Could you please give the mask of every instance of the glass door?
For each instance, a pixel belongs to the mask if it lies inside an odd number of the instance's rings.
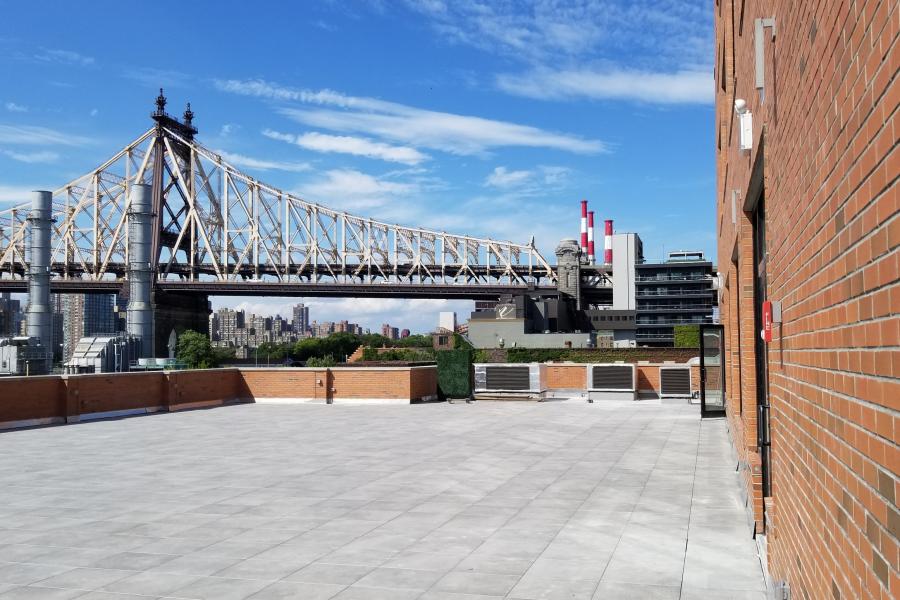
[[[722,325],[712,324],[700,324],[700,375],[701,413],[702,417],[724,416],[725,412],[724,331]]]

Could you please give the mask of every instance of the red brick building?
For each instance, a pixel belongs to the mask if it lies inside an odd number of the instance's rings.
[[[900,475],[900,314],[900,221],[899,148],[900,1],[896,0],[715,0],[718,259],[721,273],[720,310],[726,338],[727,413],[758,535],[763,536],[771,580],[789,584],[792,598],[900,598],[900,559],[898,555]],[[765,300],[773,302],[772,340],[767,343],[760,336],[766,312]]]

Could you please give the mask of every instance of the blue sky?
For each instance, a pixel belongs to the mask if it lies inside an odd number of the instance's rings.
[[[311,200],[388,221],[525,242],[532,235],[548,257],[559,239],[578,234],[578,200],[588,199],[599,220],[614,218],[617,231],[638,231],[651,259],[675,248],[698,248],[715,256],[712,3],[707,0],[619,0],[578,2],[432,1],[408,2],[171,2],[135,3],[100,1],[28,3],[0,0],[0,205],[25,200],[28,189],[55,188],[97,166],[150,126],[149,112],[159,87],[165,87],[173,114],[191,101],[200,141],[252,176]],[[439,309],[470,310],[469,303],[359,299],[310,302],[313,320],[348,318],[374,329],[384,322],[423,331],[435,326]],[[295,299],[215,299],[215,303],[265,312],[284,311]]]

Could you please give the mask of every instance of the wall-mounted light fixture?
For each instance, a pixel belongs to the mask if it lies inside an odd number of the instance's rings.
[[[743,99],[736,99],[734,107],[739,119],[739,146],[742,151],[752,149],[753,141],[753,137],[752,114],[747,107],[747,102]]]

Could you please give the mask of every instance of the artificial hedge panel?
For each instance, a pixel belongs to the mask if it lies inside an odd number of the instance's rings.
[[[438,385],[439,394],[445,398],[468,398],[471,394],[471,376],[472,350],[465,348],[460,349],[435,351],[435,356],[437,365]]]
[[[674,328],[674,346],[677,348],[699,348],[700,344],[700,329],[698,325],[676,325]]]

